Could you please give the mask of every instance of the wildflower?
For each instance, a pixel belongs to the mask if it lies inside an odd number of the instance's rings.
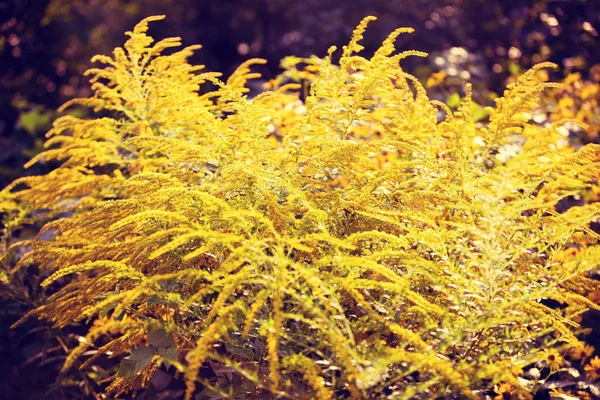
[[[68,275],[64,288],[26,316],[44,317],[60,329],[76,319],[94,319],[116,305],[110,321],[91,331],[66,360],[69,367],[98,339],[120,333],[114,355],[144,343],[150,323],[172,313],[180,341],[186,362],[184,399],[192,399],[204,365],[213,361],[247,371],[243,374],[278,397],[284,382],[300,379],[311,393],[300,397],[326,399],[347,390],[350,398],[379,398],[384,389],[399,390],[397,397],[443,396],[447,389],[467,397],[501,375],[506,380],[495,387],[496,399],[532,398],[516,377],[523,372],[509,363],[528,364],[528,354],[553,333],[558,343],[572,340],[573,334],[554,309],[536,301],[542,298],[563,299],[574,315],[590,304],[582,297],[591,283],[572,274],[600,264],[600,249],[589,245],[595,238],[587,225],[598,218],[599,203],[573,207],[561,214],[550,210],[555,202],[596,180],[600,146],[591,144],[575,152],[556,146],[566,137],[559,128],[527,123],[542,88],[557,87],[536,78],[536,73],[552,63],[539,64],[508,87],[485,123],[474,122],[471,85],[455,111],[441,101],[430,101],[418,79],[399,68],[400,57],[423,54],[410,51],[391,56],[395,37],[408,29],[395,30],[371,60],[356,55],[369,17],[359,25],[336,67],[331,60],[334,47],[318,65],[319,74],[303,97],[299,85],[287,85],[249,99],[245,81],[258,77],[248,69],[261,60],[248,60],[224,82],[186,62],[196,45],[164,56],[162,50],[180,45],[177,37],[155,43],[146,33],[150,16],[135,27],[124,47],[96,59],[109,67],[91,69],[95,97],[67,102],[91,107],[114,118],[84,119],[67,114],[55,122],[47,150],[28,162],[66,160],[48,175],[23,177],[0,192],[0,214],[10,209],[9,224],[21,226],[24,215],[53,219],[38,235],[52,231],[52,240],[38,240],[12,270],[33,263],[46,270],[57,268],[41,285],[58,285]],[[115,397],[142,386],[150,378],[147,367],[135,376],[117,377],[105,395]],[[455,349],[480,326],[518,326],[525,320],[526,324],[507,335],[504,329],[480,329],[481,346],[463,349],[464,363],[457,363]],[[492,288],[498,309],[515,310],[504,315],[470,315],[482,306],[480,288]],[[585,254],[560,259],[541,249],[564,248],[565,236]],[[554,372],[565,362],[554,349],[534,354]],[[259,350],[253,363],[238,363],[238,344]],[[490,274],[480,260],[494,261],[507,275]],[[199,85],[206,80],[218,90],[202,94]],[[207,383],[225,393],[236,388]],[[539,366],[527,372],[539,380]],[[599,376],[592,360],[590,376]]]
[[[543,360],[546,364],[549,367],[553,370],[555,370],[559,368],[564,364],[564,360],[563,358],[556,350],[552,349],[545,349],[543,350],[544,354],[544,358]]]
[[[585,391],[577,391],[576,394],[578,396],[577,398],[581,400],[593,400],[592,396],[587,392]]]
[[[581,400],[590,400],[592,399],[588,393],[584,391],[578,391],[575,393],[568,391],[566,391],[561,388],[552,388],[549,393],[551,399],[555,399],[574,400],[578,399]]]
[[[561,397],[567,393],[561,389],[563,388],[552,388],[549,393],[551,397]]]
[[[568,355],[571,360],[579,360],[584,359],[591,356],[594,352],[594,347],[590,345],[586,344],[582,346],[579,346],[573,347],[568,351]]]
[[[441,84],[447,76],[447,75],[445,71],[440,71],[431,74],[426,83],[426,87],[429,88],[437,86]]]
[[[600,378],[600,358],[596,356],[592,359],[590,361],[584,368],[586,375],[590,380],[595,381],[599,378]]]
[[[588,294],[587,296],[589,300],[597,304],[599,304],[600,302],[600,289],[597,289]]]
[[[512,363],[508,363],[507,365],[507,369],[516,377],[521,376],[523,373],[523,369],[519,366]]]
[[[494,390],[494,392],[498,395],[493,399],[496,400],[510,400],[514,398],[515,393],[513,389],[512,385],[511,385],[507,383],[503,383],[501,384],[496,386]]]

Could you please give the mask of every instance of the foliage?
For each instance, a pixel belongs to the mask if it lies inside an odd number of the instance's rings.
[[[575,319],[593,304],[583,294],[600,286],[586,274],[600,262],[598,236],[588,225],[600,216],[599,202],[557,211],[557,204],[590,188],[597,180],[599,146],[590,144],[575,152],[565,145],[560,121],[542,126],[528,121],[543,89],[558,86],[541,80],[536,72],[553,64],[539,64],[510,84],[485,123],[473,121],[470,87],[456,111],[429,99],[421,83],[398,65],[405,57],[426,55],[416,51],[395,52],[394,41],[411,28],[395,29],[370,59],[361,56],[361,40],[371,16],[362,20],[336,63],[332,47],[324,59],[310,59],[304,77],[316,77],[306,94],[300,84],[285,84],[289,71],[270,83],[272,89],[250,98],[246,82],[259,76],[249,68],[265,61],[250,58],[226,80],[186,61],[199,46],[167,51],[182,45],[178,37],[155,42],[147,33],[148,23],[163,17],[148,17],[138,24],[112,56],[95,56],[105,67],[91,69],[93,97],[69,101],[61,109],[76,105],[90,107],[99,116],[86,119],[67,114],[57,119],[48,134],[47,149],[27,164],[57,162],[61,165],[46,175],[19,178],[0,192],[0,207],[7,229],[44,222],[35,239],[13,243],[4,254],[5,261],[21,248],[28,252],[10,267],[12,276],[33,264],[49,274],[42,284],[54,294],[23,318],[39,317],[60,328],[81,320],[94,321],[86,336],[68,355],[62,370],[67,372],[96,341],[103,344],[81,364],[84,369],[105,355],[123,360],[106,393],[120,395],[144,386],[162,363],[184,372],[187,399],[191,399],[198,383],[224,397],[342,398],[428,398],[458,395],[472,399],[510,386],[523,399],[539,387],[537,379],[521,378],[523,366],[550,359],[547,352],[580,347]],[[231,369],[243,385],[210,380],[200,370],[213,362]],[[288,59],[288,68],[297,69],[298,62]]]
[[[574,118],[586,124],[588,128],[585,135],[581,135],[581,139],[584,143],[589,142],[597,142],[600,129],[600,65],[596,65],[589,69],[590,79],[584,79],[580,73],[574,73],[567,76],[562,83],[564,84],[560,89],[552,91],[549,95],[545,96],[543,105],[552,112],[550,116],[552,120],[557,121],[566,118]]]
[[[204,46],[202,61],[211,69],[229,73],[247,57],[261,57],[270,61],[261,71],[277,75],[277,62],[289,53],[308,58],[311,54],[325,54],[329,45],[345,43],[354,23],[366,13],[378,15],[380,19],[363,42],[367,52],[374,51],[384,36],[396,26],[413,26],[419,34],[410,38],[410,47],[432,52],[442,49],[441,57],[453,51],[468,52],[468,65],[453,62],[445,66],[450,79],[462,87],[467,80],[474,84],[475,102],[486,106],[489,92],[495,93],[504,88],[507,72],[517,65],[526,68],[541,61],[554,61],[569,69],[584,71],[591,65],[600,62],[600,54],[594,22],[600,14],[598,3],[593,1],[563,2],[544,0],[507,1],[501,0],[357,0],[348,3],[337,0],[304,0],[296,3],[283,0],[203,0],[93,0],[5,0],[0,5],[0,64],[4,67],[0,76],[0,112],[3,117],[0,127],[0,144],[6,150],[0,153],[0,187],[20,176],[49,172],[40,165],[27,171],[21,167],[33,154],[39,152],[42,134],[28,135],[19,122],[21,114],[40,108],[52,110],[73,97],[86,97],[90,95],[88,86],[81,76],[88,66],[89,58],[95,54],[106,54],[121,42],[121,33],[146,15],[169,13],[169,21],[152,28],[155,35],[162,36],[175,30],[182,34],[186,43],[202,42]],[[438,69],[436,53],[432,53],[430,64],[419,62],[419,69],[410,69],[422,80]],[[24,101],[29,105],[26,109],[14,105]],[[401,48],[409,44],[400,38]]]

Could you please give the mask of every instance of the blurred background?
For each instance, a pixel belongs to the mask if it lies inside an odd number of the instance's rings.
[[[147,15],[167,14],[167,20],[150,25],[154,38],[181,36],[185,45],[200,43],[204,46],[191,61],[228,75],[244,60],[254,57],[266,58],[268,63],[258,69],[266,81],[279,73],[279,61],[287,55],[323,57],[330,45],[346,45],[354,28],[365,15],[374,15],[379,19],[368,27],[363,44],[367,55],[379,46],[388,34],[397,27],[413,27],[417,32],[399,37],[397,46],[399,50],[415,49],[431,53],[427,59],[409,58],[403,64],[405,69],[419,78],[427,87],[431,97],[444,101],[452,108],[457,105],[466,82],[473,82],[478,110],[501,94],[506,83],[533,64],[551,60],[561,67],[548,78],[565,83],[564,88],[545,94],[541,113],[533,119],[542,124],[546,119],[577,118],[589,124],[590,128],[571,139],[576,143],[598,142],[600,127],[600,40],[600,0],[222,0],[0,0],[0,188],[19,176],[44,172],[41,162],[27,171],[22,168],[25,162],[42,149],[45,134],[56,115],[55,109],[69,99],[92,94],[82,73],[91,66],[90,59],[94,54],[109,54],[125,41],[124,33]],[[52,398],[59,393],[67,398],[88,398],[86,393],[77,388],[56,390],[56,373],[60,367],[62,350],[51,338],[59,338],[64,334],[32,322],[17,331],[7,327],[36,303],[36,283],[26,282],[29,288],[19,301],[3,303],[0,321],[0,392],[11,398]],[[99,377],[83,376],[76,379],[95,380]],[[162,385],[159,377],[153,388]],[[484,112],[477,118],[486,119]]]
[[[267,80],[278,73],[279,60],[288,55],[324,57],[328,46],[346,44],[353,29],[365,15],[375,15],[380,19],[370,26],[365,37],[366,52],[373,51],[395,27],[408,26],[417,30],[414,34],[400,36],[398,48],[421,50],[431,53],[426,60],[411,58],[404,63],[405,68],[437,91],[432,97],[443,97],[462,89],[466,81],[474,82],[478,103],[489,103],[496,93],[501,93],[507,79],[536,63],[549,60],[560,65],[560,71],[550,78],[557,80],[574,73],[581,73],[570,79],[593,81],[600,72],[592,67],[600,61],[599,31],[600,0],[295,0],[0,0],[0,187],[19,176],[36,172],[22,170],[23,163],[41,149],[44,134],[55,117],[55,109],[68,99],[90,95],[89,86],[82,73],[91,66],[90,59],[94,54],[108,54],[125,40],[123,33],[147,15],[166,14],[168,20],[152,25],[151,32],[155,37],[180,36],[186,45],[199,43],[204,46],[191,61],[207,65],[207,70],[220,71],[227,75],[244,60],[251,57],[265,58],[269,62],[261,71]]]

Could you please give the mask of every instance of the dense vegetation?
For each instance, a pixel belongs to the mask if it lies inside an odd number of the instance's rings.
[[[555,111],[552,122],[536,119],[544,91],[563,90],[561,85],[547,82],[551,62],[539,64],[520,75],[488,109],[473,104],[470,84],[454,107],[429,98],[421,82],[398,65],[404,58],[426,56],[418,51],[396,51],[396,37],[413,31],[407,27],[394,30],[371,57],[363,57],[361,41],[371,17],[364,18],[341,51],[331,48],[325,58],[284,58],[284,72],[267,83],[265,91],[249,97],[248,82],[261,76],[250,70],[265,60],[249,59],[226,79],[187,62],[199,45],[182,48],[179,37],[155,41],[147,33],[148,23],[163,17],[150,17],[137,24],[123,47],[93,59],[104,67],[90,69],[93,95],[67,102],[47,135],[46,148],[26,165],[57,163],[48,174],[18,178],[0,192],[0,211],[3,216],[3,280],[17,292],[38,275],[42,289],[36,307],[14,326],[36,317],[50,322],[57,329],[67,329],[76,321],[87,322],[76,346],[60,343],[69,352],[61,370],[62,384],[78,380],[88,395],[100,389],[110,395],[129,393],[147,385],[163,364],[184,382],[186,400],[202,390],[227,398],[410,398],[510,396],[528,399],[557,385],[590,395],[598,393],[599,361],[579,335],[581,314],[598,306],[585,295],[600,288],[593,276],[600,258],[598,235],[589,227],[600,215],[596,198],[600,148],[592,143],[575,150],[568,141],[569,132],[588,128],[578,120]],[[15,239],[23,229],[33,229],[36,236],[28,240]],[[96,375],[78,376],[72,370],[91,370]],[[79,111],[82,106],[93,110],[89,117]],[[587,201],[565,207],[573,198]],[[567,351],[579,364],[564,360]]]
[[[430,91],[430,97],[445,101],[447,96],[462,90],[467,81],[474,85],[474,100],[481,105],[491,105],[494,93],[501,94],[508,76],[522,72],[538,62],[552,61],[560,66],[551,77],[558,81],[571,72],[580,72],[584,81],[590,80],[589,68],[600,62],[597,21],[600,17],[600,3],[592,0],[356,0],[349,2],[334,0],[305,0],[294,2],[282,0],[95,0],[1,0],[0,5],[0,144],[0,187],[4,186],[17,177],[48,172],[43,164],[27,169],[22,168],[29,158],[43,150],[43,137],[57,116],[55,110],[63,103],[75,97],[90,96],[89,84],[82,75],[94,54],[109,54],[113,48],[122,44],[122,33],[146,16],[168,14],[167,20],[150,28],[156,37],[181,36],[184,43],[203,43],[203,51],[192,57],[190,62],[206,64],[209,70],[220,71],[228,75],[247,58],[260,57],[269,61],[258,69],[268,80],[279,73],[278,61],[291,54],[301,57],[324,56],[329,46],[345,44],[357,22],[366,15],[376,15],[378,20],[363,41],[367,54],[377,49],[385,36],[398,26],[411,26],[418,34],[399,37],[399,48],[414,48],[431,54],[427,59],[406,60],[404,66],[424,83],[432,72],[444,71],[448,76],[444,83],[451,89]],[[260,82],[254,81],[253,90],[260,90]]]

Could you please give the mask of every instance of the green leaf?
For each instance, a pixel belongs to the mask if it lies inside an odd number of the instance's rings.
[[[117,372],[117,376],[121,377],[130,376],[134,376],[138,373],[150,363],[153,358],[157,353],[157,349],[152,346],[144,347],[133,350],[130,356],[124,358],[121,363]]]
[[[174,342],[171,334],[167,334],[167,332],[163,329],[157,329],[148,333],[148,340],[151,345],[160,348],[167,348],[172,346]]]
[[[172,364],[171,365],[171,361],[177,361],[179,353],[178,352],[176,345],[173,344],[173,345],[167,348],[160,348],[158,349],[158,353],[160,356],[162,361],[165,365],[166,369],[168,370]]]
[[[460,96],[458,93],[454,93],[449,96],[448,96],[446,100],[446,104],[451,108],[457,108],[459,107],[461,102]]]
[[[471,102],[471,111],[473,120],[476,122],[486,118],[490,115],[489,114],[488,110],[484,107],[475,102]]]
[[[0,283],[2,283],[9,284],[10,280],[8,275],[5,270],[0,270]]]
[[[111,310],[115,308],[118,304],[119,303],[111,303],[107,305],[99,312],[99,316],[102,317],[106,317]]]
[[[511,75],[518,75],[522,73],[522,70],[520,66],[516,63],[511,61],[508,65],[508,71],[509,71]]]
[[[254,354],[249,350],[235,346],[227,344],[226,345],[226,350],[230,353],[243,358],[247,360],[254,360],[255,358]]]
[[[34,134],[37,132],[47,130],[51,126],[52,116],[51,112],[43,111],[29,111],[21,114],[19,121],[19,125],[29,133]]]

